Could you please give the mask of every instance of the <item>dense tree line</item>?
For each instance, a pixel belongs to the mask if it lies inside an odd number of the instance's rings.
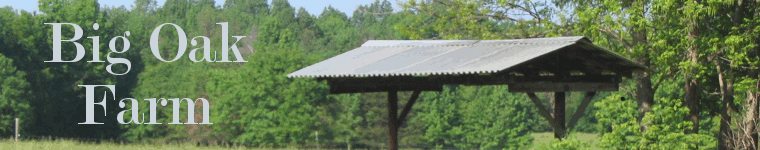
[[[651,68],[654,72],[641,72],[624,79],[619,92],[600,92],[572,132],[599,133],[600,147],[616,149],[645,149],[744,148],[757,147],[758,99],[760,56],[760,4],[756,1],[721,1],[643,0],[609,1],[561,0],[552,1],[494,0],[412,0],[400,3],[398,10],[385,0],[358,7],[351,16],[327,6],[321,14],[313,15],[302,8],[294,8],[285,0],[226,0],[223,6],[215,6],[214,0],[168,0],[161,6],[153,0],[136,0],[132,7],[103,7],[94,0],[40,0],[40,12],[29,12],[6,7],[0,8],[0,133],[4,138],[12,134],[12,118],[22,118],[22,132],[27,135],[96,138],[121,138],[136,142],[153,141],[232,142],[261,147],[313,146],[315,132],[319,132],[320,143],[354,147],[378,146],[386,142],[385,93],[342,94],[330,95],[327,84],[310,79],[293,79],[285,77],[288,73],[357,47],[367,40],[466,39],[482,40],[568,36],[586,36],[598,45],[621,54]],[[456,148],[515,149],[530,146],[533,140],[529,133],[552,131],[551,126],[542,119],[525,94],[507,92],[507,86],[473,86],[447,85],[442,92],[423,92],[400,132],[401,145]],[[108,105],[106,113],[96,108],[96,118],[105,125],[79,125],[84,119],[83,85],[116,84],[116,98],[205,98],[210,100],[212,125],[121,125],[114,118],[121,109],[116,105]],[[220,22],[228,22],[230,35],[248,36],[237,44],[248,63],[221,63],[193,62],[185,58],[169,63],[157,60],[148,46],[151,32],[160,24],[173,23],[182,26],[188,37],[207,36],[213,49],[222,44]],[[106,63],[44,63],[52,58],[52,28],[44,22],[76,23],[84,28],[84,37],[101,36],[100,50],[108,50],[106,40],[129,31],[130,51],[113,55],[133,61],[128,75],[114,76],[105,71]],[[177,30],[161,30],[159,44],[164,60],[177,56]],[[588,146],[577,140],[555,141],[547,147],[560,149]],[[158,107],[157,122],[172,122],[172,107]],[[574,93],[568,95],[568,112],[574,112],[584,94]],[[63,44],[64,60],[74,59],[74,44]],[[89,50],[84,58],[92,58],[92,41],[82,40],[81,44]],[[73,29],[64,26],[63,37],[73,37]],[[140,113],[148,113],[148,105],[138,105]],[[553,94],[540,94],[550,105]],[[411,92],[399,95],[402,102],[410,96]],[[99,31],[90,27],[95,23],[100,25]],[[125,70],[125,66],[116,66],[117,70]]]

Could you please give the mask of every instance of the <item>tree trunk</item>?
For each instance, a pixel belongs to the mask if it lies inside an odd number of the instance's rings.
[[[699,125],[700,101],[699,82],[696,78],[696,71],[692,70],[695,68],[691,68],[693,69],[685,72],[685,78],[686,80],[684,88],[684,98],[683,103],[690,109],[689,114],[684,119],[693,122],[692,129],[684,131],[687,135],[693,133],[695,134],[699,132]]]
[[[719,149],[729,149],[734,143],[747,142],[752,144],[745,148],[754,150],[757,149],[757,138],[752,136],[752,132],[756,130],[755,124],[754,124],[757,117],[757,103],[753,101],[750,101],[750,106],[747,110],[747,113],[744,119],[745,129],[744,135],[739,135],[736,137],[747,137],[745,138],[733,139],[729,137],[733,134],[730,124],[731,120],[730,114],[732,111],[732,105],[734,101],[734,92],[733,85],[734,79],[725,76],[730,75],[732,71],[730,68],[723,70],[719,61],[721,60],[714,60],[718,75],[722,102],[720,115],[721,117],[719,139]],[[731,16],[734,27],[741,27],[744,17],[743,18],[745,12],[743,6],[743,1],[739,0],[734,6],[734,11]],[[750,141],[738,141],[742,139],[752,140]],[[751,100],[751,98],[747,99]]]
[[[758,120],[760,116],[760,92],[748,90],[747,93],[747,101],[749,101],[749,107],[744,119],[744,127],[746,127],[744,135],[749,137],[748,142],[749,147],[746,149],[753,150],[758,150],[758,130],[757,126],[758,124]],[[760,90],[760,79],[756,84],[756,88]],[[749,75],[752,77],[758,77],[756,72]]]
[[[647,72],[636,73],[635,78],[637,85],[636,96],[636,100],[638,104],[638,109],[639,113],[638,120],[640,124],[642,131],[646,131],[650,128],[646,123],[642,121],[642,119],[646,113],[651,111],[654,103],[653,99],[654,95],[654,89],[652,88],[651,77],[651,73]],[[643,64],[648,67],[649,65],[649,61],[648,56],[644,56],[647,57],[644,61],[639,61]]]
[[[753,124],[754,130],[750,134],[751,139],[753,143],[752,144],[754,150],[757,150],[758,146],[758,133],[757,129],[758,121],[760,114],[760,91],[750,91],[750,95],[749,93],[748,96],[751,97],[755,105],[755,106],[752,107],[756,110],[752,117],[755,119]],[[756,77],[758,80],[755,88],[760,90],[760,76],[758,76],[758,72],[756,70],[754,71],[750,71],[752,72],[750,76],[751,77]],[[760,47],[755,47],[756,51],[760,54]]]
[[[755,112],[754,116],[753,117],[754,119],[760,119],[760,118],[757,117],[760,115],[760,91],[751,91],[755,93],[754,94],[753,100],[758,105],[754,108],[759,112]],[[757,69],[754,69],[750,71],[750,76],[748,77],[754,77],[758,80],[755,86],[756,89],[760,90],[760,77]],[[758,131],[752,132],[750,136],[753,142],[753,148],[757,149],[759,144],[758,143],[758,132],[756,132]],[[756,46],[754,49],[755,51],[755,58],[760,57],[760,46]],[[753,6],[758,7],[758,1],[749,1],[749,6]],[[755,9],[755,15],[760,15],[760,9]],[[759,38],[755,38],[755,42],[756,44],[760,44],[760,40],[756,40]],[[753,126],[756,131],[758,127],[754,126]],[[755,125],[757,125],[757,120],[756,120]],[[752,17],[755,18],[757,17]]]
[[[649,126],[642,120],[646,113],[651,111],[654,103],[654,91],[651,80],[651,72],[641,72],[635,74],[634,78],[637,87],[636,94],[636,99],[638,106],[639,115],[636,120],[640,123],[642,133],[643,132],[648,130]],[[647,28],[640,27],[630,30],[632,38],[632,42],[633,47],[629,47],[630,51],[637,51],[635,46],[640,44],[643,45],[648,45]],[[648,47],[640,50],[643,54],[637,58],[637,62],[641,64],[646,67],[650,67],[651,63],[650,56]],[[641,11],[639,15],[643,18],[647,17],[646,11]],[[641,2],[643,8],[647,8],[647,2]]]
[[[742,138],[748,141],[745,141],[746,142],[748,146],[744,149],[751,150],[757,150],[757,127],[756,129],[758,114],[758,102],[754,95],[753,91],[747,91],[747,96],[748,106],[747,111],[744,117],[744,126],[743,124],[744,130],[744,135],[739,135],[744,137],[746,138]]]
[[[721,116],[719,139],[719,149],[728,149],[732,148],[733,142],[734,142],[731,137],[732,133],[730,112],[732,111],[731,106],[734,100],[733,95],[733,91],[732,82],[725,78],[724,71],[720,65],[719,60],[715,60],[715,63],[718,75],[719,84],[721,92],[721,102],[722,104],[720,110],[720,118]]]
[[[700,94],[701,94],[699,89],[700,85],[698,80],[696,77],[698,72],[696,67],[690,67],[684,71],[685,84],[684,89],[684,97],[683,101],[685,105],[690,109],[689,113],[686,117],[685,120],[691,121],[693,124],[691,130],[686,130],[685,133],[688,134],[692,133],[696,134],[699,132]],[[699,46],[695,43],[690,43],[687,49],[687,60],[697,66],[701,64],[699,61]],[[696,18],[692,18],[687,20],[689,22],[688,27],[690,31],[688,33],[688,37],[689,41],[695,42],[700,30],[699,27],[698,22]]]

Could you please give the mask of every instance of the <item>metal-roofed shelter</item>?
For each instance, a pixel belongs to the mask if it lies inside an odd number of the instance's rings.
[[[571,130],[597,91],[616,91],[623,77],[630,77],[634,71],[649,71],[648,68],[622,56],[595,45],[585,37],[570,37],[503,40],[369,40],[360,47],[291,73],[287,77],[309,77],[327,81],[333,94],[343,93],[388,92],[388,135],[389,149],[397,150],[397,132],[421,91],[441,91],[443,85],[451,84],[470,85],[509,85],[509,92],[526,92],[541,114],[553,127],[556,138],[563,138],[566,130],[564,113],[565,103],[565,92],[574,91],[583,91],[587,93],[578,110],[572,117],[568,125]],[[548,111],[533,92],[555,92],[555,101],[552,114]],[[415,91],[399,115],[398,113],[398,91]]]

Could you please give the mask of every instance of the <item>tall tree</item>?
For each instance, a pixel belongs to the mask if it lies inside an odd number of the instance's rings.
[[[413,39],[418,39],[427,38],[429,31],[434,31],[438,38],[445,39],[497,39],[530,38],[543,37],[557,35],[549,30],[556,25],[551,22],[553,15],[549,13],[553,10],[544,2],[540,2],[513,0],[449,0],[419,1],[414,0],[401,4],[406,9],[403,13],[414,14],[418,14],[418,17],[413,17],[407,18],[412,22],[405,24],[397,24],[401,32]]]
[[[25,79],[25,72],[16,69],[16,68],[13,64],[13,60],[1,54],[0,55],[0,79],[0,135],[13,135],[14,131],[14,118],[28,119],[31,115],[29,101],[30,101],[29,96],[33,93],[28,92],[29,83]],[[29,124],[23,122],[20,124],[22,128]]]
[[[587,36],[594,41],[611,49],[612,50],[632,58],[639,63],[660,72],[666,72],[669,70],[662,70],[672,65],[667,64],[663,65],[653,65],[652,62],[659,50],[652,47],[652,43],[656,43],[650,37],[652,34],[650,26],[653,26],[652,21],[647,19],[648,11],[648,7],[651,7],[651,2],[644,0],[638,0],[618,2],[610,1],[590,1],[580,0],[578,1],[573,1],[563,6],[571,6],[574,10],[573,15],[578,17],[574,18],[578,23],[573,27],[576,33]],[[651,112],[656,88],[661,82],[653,84],[652,79],[653,72],[640,72],[635,74],[633,78],[636,82],[635,93],[631,93],[637,102],[639,114],[637,118],[641,120],[647,112]],[[649,128],[642,122],[642,130],[646,130]]]

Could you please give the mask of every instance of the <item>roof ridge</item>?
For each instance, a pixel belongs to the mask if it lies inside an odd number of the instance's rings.
[[[539,38],[517,39],[488,40],[369,40],[359,47],[434,47],[457,46],[472,46],[477,44],[488,45],[502,45],[513,44],[515,41],[517,44],[528,43],[532,44],[537,43],[545,43],[549,44],[554,43],[577,42],[581,40],[587,38],[584,36],[570,36],[566,37],[551,37]],[[483,44],[484,42],[489,44]]]

